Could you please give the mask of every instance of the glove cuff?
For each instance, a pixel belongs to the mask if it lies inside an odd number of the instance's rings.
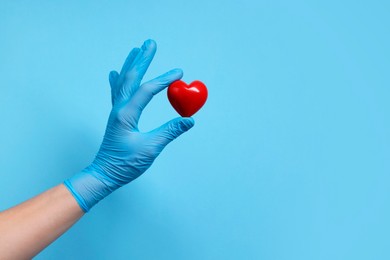
[[[92,167],[91,166],[76,174],[72,177],[64,181],[64,184],[72,194],[78,203],[81,208],[84,212],[88,212],[91,208],[101,200],[110,194],[115,190],[120,187],[120,185],[113,183],[105,178]]]

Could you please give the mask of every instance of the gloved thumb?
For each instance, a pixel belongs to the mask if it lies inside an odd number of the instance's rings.
[[[188,130],[194,126],[194,119],[190,117],[178,117],[166,123],[155,130],[153,131],[161,144],[166,145]]]

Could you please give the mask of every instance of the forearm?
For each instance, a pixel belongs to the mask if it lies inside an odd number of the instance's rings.
[[[134,48],[130,53],[124,64],[120,73],[113,70],[110,74],[110,81],[113,107],[111,111],[103,141],[98,153],[91,165],[79,173],[66,180],[64,184],[53,188],[19,205],[0,213],[0,260],[13,259],[29,259],[33,257],[61,235],[96,204],[115,190],[137,178],[148,169],[156,158],[169,143],[194,126],[193,118],[176,118],[149,132],[140,132],[138,128],[138,122],[143,110],[155,95],[183,76],[182,69],[173,69],[150,81],[141,84],[142,79],[152,60],[156,51],[156,43],[152,40],[146,40],[141,48]]]
[[[72,195],[64,185],[59,185],[19,205],[0,213],[0,259],[30,259],[54,241],[73,225],[76,221],[82,217],[84,213]]]

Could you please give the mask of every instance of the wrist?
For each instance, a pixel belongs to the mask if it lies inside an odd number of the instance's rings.
[[[88,212],[91,208],[101,200],[110,194],[115,190],[121,186],[115,183],[114,183],[108,179],[105,175],[100,172],[99,169],[92,164],[80,172],[65,181],[64,184],[72,194],[79,205],[84,212]]]

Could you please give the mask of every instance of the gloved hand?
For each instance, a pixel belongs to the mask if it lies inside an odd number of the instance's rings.
[[[92,164],[79,173],[64,182],[65,186],[70,190],[84,212],[88,212],[95,204],[115,190],[137,178],[148,169],[167,144],[191,128],[195,121],[191,118],[176,118],[156,129],[146,133],[141,133],[138,129],[138,121],[143,110],[150,101],[154,95],[158,93],[174,81],[179,80],[183,74],[180,69],[174,69],[150,81],[140,85],[142,79],[153,58],[156,51],[156,43],[152,40],[147,40],[140,49],[135,47],[127,57],[120,73],[112,71],[109,77],[111,87],[112,107],[103,141],[99,150]]]

